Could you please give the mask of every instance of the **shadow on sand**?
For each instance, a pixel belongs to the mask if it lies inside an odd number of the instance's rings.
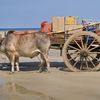
[[[20,62],[19,65],[20,67],[20,71],[32,71],[39,70],[39,65],[38,67],[39,63],[40,62]],[[58,70],[66,71],[66,67],[64,63],[65,62],[50,62],[50,66],[53,67],[60,69]],[[10,65],[11,67],[10,63],[0,63],[0,70],[5,71],[10,71],[11,69]]]

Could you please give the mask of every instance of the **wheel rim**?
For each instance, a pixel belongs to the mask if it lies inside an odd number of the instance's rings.
[[[76,34],[69,38],[64,45],[64,49],[66,49],[62,51],[64,51],[63,56],[65,63],[68,67],[70,69],[73,71],[80,71],[93,70],[97,70],[99,69],[100,59],[100,50],[99,52],[100,46],[100,37],[93,33],[78,33],[80,34]]]

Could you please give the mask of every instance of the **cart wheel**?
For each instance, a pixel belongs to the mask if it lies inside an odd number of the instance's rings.
[[[100,37],[95,34],[96,33],[88,32],[79,32],[81,33],[76,33],[68,38],[65,43],[63,47],[62,55],[65,63],[68,68],[72,71],[96,71],[100,69]]]

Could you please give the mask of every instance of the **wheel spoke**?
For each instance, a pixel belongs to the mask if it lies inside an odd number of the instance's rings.
[[[89,69],[87,58],[85,58],[86,64],[87,69]]]
[[[83,41],[81,36],[81,43],[83,49],[84,47]]]
[[[70,45],[67,46],[71,48],[72,48],[72,49],[80,51],[81,50],[77,48]]]
[[[83,66],[83,57],[80,58],[81,65],[80,66],[80,70],[82,70]]]
[[[87,44],[85,42],[84,46],[85,44],[85,48],[87,48]]]
[[[75,53],[74,51],[73,53],[69,53],[69,55],[74,55]]]
[[[75,57],[71,57],[71,59],[69,59],[69,61],[74,60],[74,62],[76,58],[80,56],[78,55]]]
[[[100,52],[88,52],[91,54],[100,54]]]
[[[95,66],[95,64],[91,61],[89,57],[88,58],[88,59],[93,66],[94,68]]]
[[[94,48],[89,49],[89,51],[91,51],[99,47],[95,46]]]
[[[81,57],[79,57],[76,62],[75,62],[73,66],[75,67],[75,65],[79,62],[79,58]]]
[[[85,47],[86,48],[87,48],[88,40],[89,36],[86,36],[88,37],[84,37],[86,38]]]
[[[88,43],[89,37],[88,35],[86,38],[86,45]]]
[[[82,48],[76,40],[74,40],[74,41],[81,50]]]
[[[69,53],[69,55],[79,54],[79,52],[77,51],[72,52],[74,53]]]
[[[97,59],[97,58],[90,55],[90,56],[93,60],[96,59],[99,63],[99,59]]]
[[[73,60],[72,56],[69,60],[69,61]]]
[[[87,48],[88,49],[92,46],[95,41],[95,38],[92,42]]]

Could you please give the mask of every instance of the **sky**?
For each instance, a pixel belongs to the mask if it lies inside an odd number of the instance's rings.
[[[52,17],[55,16],[77,16],[81,22],[81,19],[92,19],[100,22],[100,11],[99,13],[100,0],[0,0],[0,28],[33,28],[39,28],[41,23],[41,22],[45,21],[52,22]]]

